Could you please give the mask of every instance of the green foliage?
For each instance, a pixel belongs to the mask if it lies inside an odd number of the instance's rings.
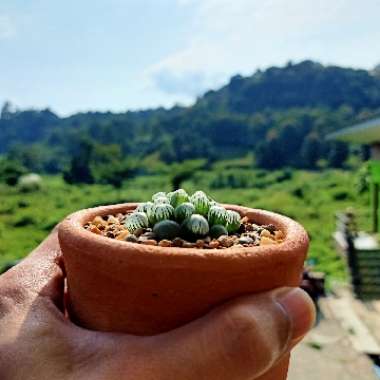
[[[329,148],[328,158],[329,166],[331,167],[338,168],[342,168],[349,155],[349,151],[347,145],[344,143],[337,141],[330,144],[330,150]]]
[[[5,183],[10,186],[13,186],[17,184],[19,178],[25,173],[26,173],[26,168],[22,166],[19,162],[12,160],[0,157],[0,183]]]
[[[317,161],[321,158],[321,151],[322,149],[320,139],[315,134],[309,134],[305,139],[301,147],[301,156],[303,163],[303,167],[307,168],[312,169],[316,168]]]
[[[79,147],[79,151],[75,154],[71,161],[70,166],[68,170],[64,172],[64,178],[66,182],[70,184],[81,183],[85,183],[89,184],[94,182],[94,178],[90,166],[90,162],[93,150],[93,145],[88,141],[82,141]]]
[[[311,238],[309,256],[315,263],[315,269],[327,272],[329,281],[345,279],[345,265],[336,253],[331,237],[335,227],[334,214],[349,207],[354,207],[358,217],[358,225],[362,230],[370,229],[370,218],[369,195],[367,191],[358,194],[355,182],[358,172],[337,170],[317,171],[311,172],[294,170],[290,179],[277,184],[276,179],[283,171],[266,172],[261,170],[245,169],[245,176],[251,179],[252,183],[258,182],[260,186],[247,188],[212,188],[211,183],[218,174],[216,170],[195,172],[193,177],[182,185],[191,193],[201,188],[220,202],[240,204],[250,207],[262,208],[279,212],[294,218],[304,225]],[[76,210],[103,204],[111,204],[125,202],[140,202],[150,198],[153,192],[170,191],[170,177],[165,175],[155,176],[150,175],[126,179],[121,189],[116,189],[112,186],[103,184],[83,185],[69,185],[57,177],[43,177],[44,187],[38,192],[21,194],[16,189],[0,183],[0,267],[7,262],[21,258],[33,249],[63,217]],[[335,200],[333,194],[342,190],[348,191],[348,195],[345,199]],[[220,170],[224,167],[222,163],[215,166]],[[20,224],[24,226],[14,227]]]
[[[120,188],[127,177],[143,174],[156,174],[168,169],[164,163],[171,164],[170,170],[172,190],[180,188],[182,182],[187,181],[200,166],[194,163],[198,160],[202,161],[201,166],[206,169],[217,160],[233,160],[249,156],[257,167],[271,169],[290,167],[315,169],[321,162],[330,167],[342,167],[346,162],[348,152],[346,144],[332,144],[323,140],[326,134],[375,114],[380,110],[380,78],[364,70],[356,70],[329,66],[325,67],[315,62],[306,61],[295,65],[291,64],[281,68],[274,67],[256,73],[250,77],[234,76],[228,85],[216,91],[211,91],[199,98],[195,105],[185,108],[160,109],[116,114],[95,112],[81,113],[65,118],[60,118],[49,110],[37,111],[32,110],[18,111],[8,104],[4,106],[0,124],[0,153],[6,153],[30,171],[48,173],[60,173],[66,168],[65,178],[70,183],[108,183]],[[91,148],[82,145],[85,140],[90,144]]]

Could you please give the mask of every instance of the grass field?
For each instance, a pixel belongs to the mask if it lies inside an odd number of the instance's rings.
[[[209,193],[218,202],[235,203],[257,208],[262,208],[282,213],[296,219],[306,227],[311,239],[309,260],[315,264],[316,270],[321,270],[327,273],[330,280],[345,280],[345,268],[343,262],[336,255],[332,242],[331,235],[335,227],[334,215],[336,211],[342,210],[353,206],[357,212],[359,225],[362,229],[368,229],[370,222],[370,212],[368,191],[360,195],[356,192],[355,182],[357,174],[351,171],[328,170],[321,172],[295,171],[279,171],[269,172],[244,168],[220,167],[215,166],[212,170],[195,172],[191,180],[183,183],[183,187],[190,192],[201,189]],[[0,185],[0,268],[8,261],[21,258],[29,252],[47,235],[54,225],[69,213],[82,208],[119,202],[147,200],[155,191],[170,191],[170,182],[168,177],[163,175],[137,177],[124,182],[123,187],[119,190],[107,185],[68,185],[59,177],[44,177],[43,189],[29,193],[22,193],[16,187],[12,188],[5,185]]]

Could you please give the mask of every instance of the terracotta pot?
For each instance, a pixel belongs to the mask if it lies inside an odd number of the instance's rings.
[[[308,246],[308,238],[306,232],[299,224],[288,218],[274,213],[232,205],[223,205],[227,208],[234,210],[258,224],[273,224],[285,233],[285,240],[281,244],[256,247],[238,247],[221,250],[151,246],[119,241],[94,234],[84,229],[83,225],[98,215],[114,214],[133,209],[138,205],[129,203],[82,210],[71,215],[59,227],[59,238],[67,273],[69,300],[69,314],[76,323],[86,328],[103,331],[124,332],[139,335],[152,335],[175,328],[203,315],[217,305],[239,295],[261,292],[282,286],[298,286]],[[286,379],[288,356],[261,379]]]

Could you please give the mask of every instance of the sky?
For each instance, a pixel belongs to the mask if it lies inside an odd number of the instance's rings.
[[[235,74],[250,75],[258,69],[309,59],[323,63],[369,69],[380,63],[380,0],[124,0],[0,0],[0,104],[8,99],[19,108],[49,108],[63,116],[82,111],[113,111],[117,112],[178,104],[188,105],[209,89],[215,89],[227,83],[230,77]]]

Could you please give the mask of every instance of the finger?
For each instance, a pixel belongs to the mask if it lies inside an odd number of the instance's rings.
[[[12,287],[21,291],[23,295],[28,294],[32,294],[35,296],[45,296],[49,298],[60,307],[62,303],[64,279],[62,256],[59,246],[56,227],[47,238],[28,256],[20,263],[7,272],[1,277],[2,283],[7,284],[7,288]]]
[[[315,312],[312,302],[305,292],[297,288],[282,288],[277,290],[260,295],[242,297],[219,308],[206,316],[183,327],[157,337],[155,342],[160,348],[158,361],[162,370],[171,378],[169,374],[176,374],[175,378],[182,379],[235,380],[250,380],[255,379],[264,373],[270,368],[310,329],[314,322]]]

